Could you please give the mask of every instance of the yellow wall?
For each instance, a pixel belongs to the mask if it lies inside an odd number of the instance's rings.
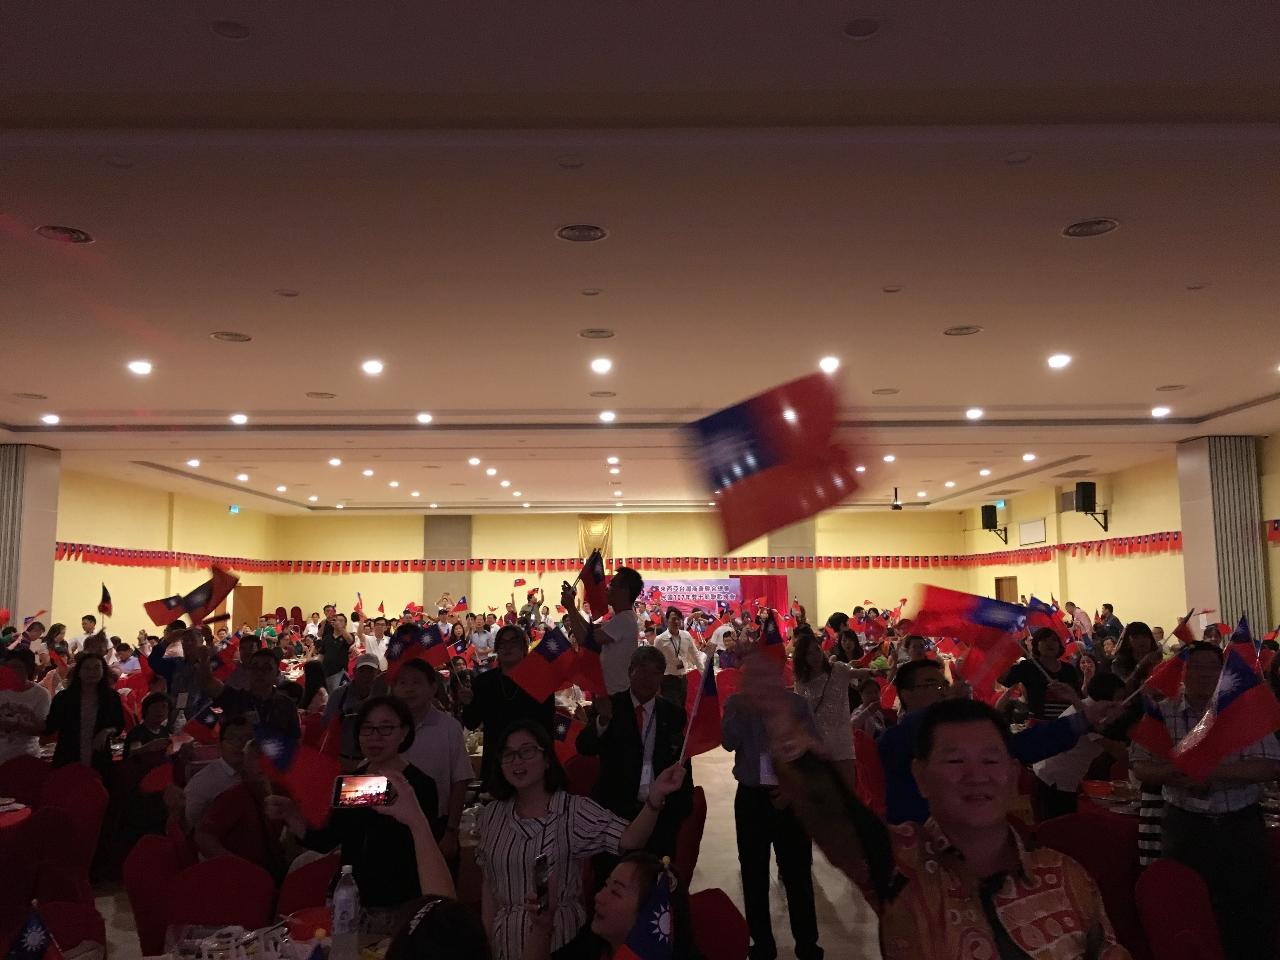
[[[1280,434],[1263,439],[1259,446],[1259,471],[1260,475],[1262,520],[1268,521],[1280,518]],[[1272,625],[1280,621],[1280,544],[1268,543],[1266,549],[1269,582],[1270,618]]]

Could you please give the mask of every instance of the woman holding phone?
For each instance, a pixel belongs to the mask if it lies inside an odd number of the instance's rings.
[[[309,828],[291,799],[273,795],[265,800],[268,818],[283,822],[310,849],[325,852],[339,846],[343,865],[351,863],[362,904],[369,912],[371,932],[391,932],[399,908],[424,895],[419,883],[413,838],[407,826],[370,808],[334,808],[326,825],[320,828]],[[422,810],[437,810],[437,787],[431,778],[404,759],[403,752],[413,743],[414,725],[410,710],[402,700],[391,696],[378,696],[363,702],[354,719],[363,762],[354,775],[377,775],[408,784]]]

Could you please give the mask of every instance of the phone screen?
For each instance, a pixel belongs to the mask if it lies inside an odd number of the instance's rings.
[[[395,795],[389,784],[387,777],[378,775],[344,775],[335,779],[332,806],[336,808],[356,808],[387,805],[394,801]]]
[[[540,854],[535,859],[534,863],[535,885],[535,893],[537,900],[537,912],[542,915],[548,907],[549,879],[549,857],[545,854]]]

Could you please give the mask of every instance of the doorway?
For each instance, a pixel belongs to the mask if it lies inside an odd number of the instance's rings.
[[[1008,577],[997,577],[994,582],[996,599],[1002,601],[1016,604],[1019,600],[1018,583],[1016,575]]]
[[[263,586],[237,586],[233,589],[232,598],[232,620],[230,626],[232,633],[242,624],[247,623],[251,630],[257,628],[263,605]]]

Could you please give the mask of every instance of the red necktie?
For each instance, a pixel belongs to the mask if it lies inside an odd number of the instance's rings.
[[[636,704],[635,709],[636,726],[643,740],[645,733],[644,728],[645,710],[643,704]]]

